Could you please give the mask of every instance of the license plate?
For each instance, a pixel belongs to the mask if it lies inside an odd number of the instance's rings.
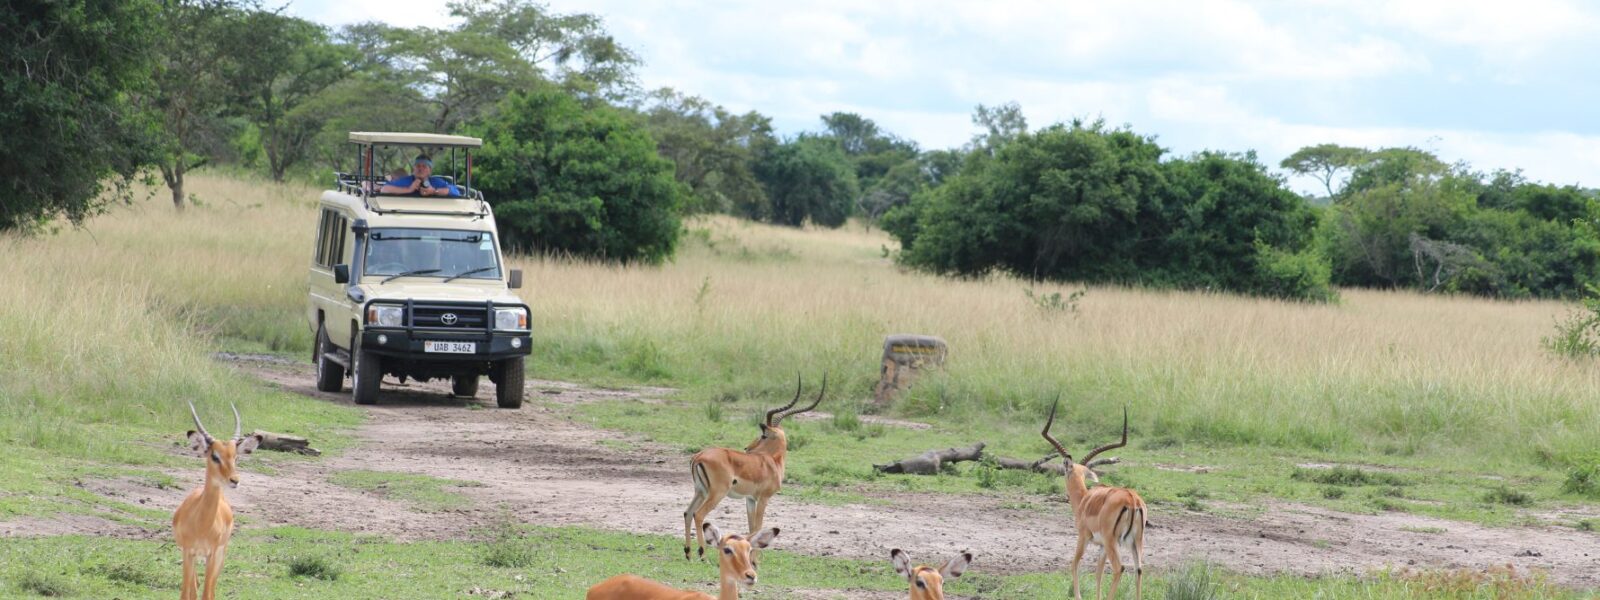
[[[453,353],[470,354],[475,353],[476,344],[471,342],[433,341],[425,341],[425,352],[432,353]]]

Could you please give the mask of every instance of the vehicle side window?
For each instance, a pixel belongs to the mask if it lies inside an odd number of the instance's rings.
[[[345,256],[345,242],[349,224],[349,219],[330,209],[323,209],[319,225],[315,263],[323,267],[330,267],[344,260]]]

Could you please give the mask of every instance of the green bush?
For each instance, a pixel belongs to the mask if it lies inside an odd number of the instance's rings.
[[[1600,355],[1600,287],[1588,285],[1588,297],[1582,299],[1582,306],[1556,322],[1556,333],[1541,339],[1541,344],[1549,351],[1561,357],[1571,359],[1589,359]]]
[[[563,253],[612,261],[658,263],[672,256],[680,230],[679,211],[687,191],[674,179],[672,163],[657,154],[655,141],[634,121],[608,105],[587,106],[558,89],[543,87],[506,97],[495,116],[469,130],[484,139],[484,146],[477,156],[477,184],[496,208],[497,220],[507,247],[518,250]]]
[[[889,213],[882,226],[902,242],[901,262],[936,273],[971,277],[999,269],[1030,278],[1217,290],[1319,301],[1333,299],[1322,257],[1312,250],[1318,215],[1252,155],[1209,152],[1163,161],[1163,151],[1151,138],[1097,124],[1073,123],[1019,136],[991,158],[969,158],[960,174]]]
[[[1600,498],[1600,455],[1575,460],[1568,470],[1562,488],[1564,492],[1592,498]]]
[[[859,192],[859,185],[851,162],[833,139],[819,137],[803,136],[771,148],[758,157],[754,166],[755,175],[761,182],[767,198],[767,205],[748,205],[743,208],[747,217],[765,220],[777,224],[799,227],[808,222],[818,226],[838,227],[844,224],[850,215]]]

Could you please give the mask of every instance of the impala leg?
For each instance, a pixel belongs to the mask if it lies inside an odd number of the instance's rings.
[[[208,556],[206,563],[206,576],[203,600],[215,600],[216,596],[215,591],[218,578],[224,561],[225,547],[219,547]]]
[[[747,499],[747,515],[750,529],[747,535],[752,538],[763,528],[765,514],[771,495],[758,499],[753,498]],[[751,560],[753,565],[758,565],[760,549],[752,547],[751,552]]]
[[[1103,579],[1108,553],[1107,546],[1102,545],[1102,554],[1097,562],[1096,575],[1096,581],[1097,585],[1096,596],[1097,600],[1104,599],[1104,592]]]
[[[1106,554],[1110,561],[1113,579],[1107,596],[1108,600],[1115,600],[1123,569],[1117,543],[1110,543],[1105,546]]]
[[[1143,544],[1142,537],[1143,531],[1142,524],[1133,539],[1132,555],[1135,572],[1136,598],[1142,600],[1142,558]]]
[[[198,582],[196,573],[195,562],[197,558],[196,554],[185,549],[182,555],[182,569],[183,573],[180,594],[181,600],[197,600],[197,592]]]
[[[1079,568],[1086,546],[1087,538],[1080,535],[1077,544],[1075,552],[1071,562],[1071,574],[1072,578],[1071,587],[1071,592],[1076,600],[1081,600],[1081,589],[1079,585]]]
[[[699,542],[698,555],[704,557],[705,543],[703,525],[710,512],[715,509],[726,496],[726,492],[719,492],[712,490],[707,493],[706,499],[694,514],[694,532]]]
[[[697,485],[694,496],[684,514],[685,537],[684,546],[684,552],[686,560],[691,558],[690,549],[691,544],[695,537],[695,533],[698,529],[695,523],[695,514],[705,500],[706,497],[704,492]]]

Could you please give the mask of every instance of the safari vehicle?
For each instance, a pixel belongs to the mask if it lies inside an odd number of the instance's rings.
[[[492,208],[471,185],[471,150],[482,145],[478,138],[429,134],[353,132],[348,135],[357,150],[357,172],[335,172],[335,188],[321,194],[315,247],[309,268],[307,317],[315,335],[313,359],[317,367],[317,389],[339,393],[348,374],[356,404],[376,404],[383,375],[416,380],[450,379],[455,396],[475,396],[482,375],[495,384],[498,406],[517,409],[523,403],[524,359],[530,352],[529,307],[510,290],[521,288],[522,272],[504,267]],[[453,174],[458,150],[465,158],[465,176],[458,185],[454,177],[445,177],[460,193],[448,197],[383,194],[387,177],[375,169],[384,157],[412,156],[421,150],[448,151]]]

